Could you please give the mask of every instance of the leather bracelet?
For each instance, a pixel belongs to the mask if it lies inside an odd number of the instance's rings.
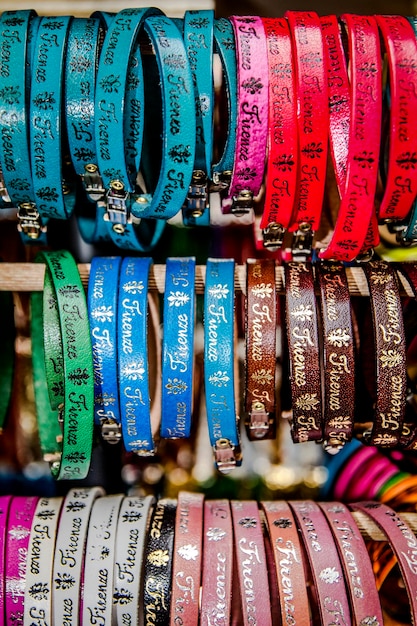
[[[371,564],[366,546],[354,518],[346,506],[337,502],[319,503],[326,517],[338,548],[341,561],[343,567],[352,610],[352,615],[356,624],[367,623],[384,624],[381,606],[377,590],[374,583],[374,577]]]
[[[297,528],[292,511],[287,502],[281,501],[266,502],[262,500],[261,505],[266,518],[270,543],[273,551],[277,580],[278,591],[280,600],[279,605],[282,624],[298,624],[302,626],[310,626],[309,603],[307,593],[307,583],[304,568],[304,558]]]
[[[286,19],[264,19],[263,23],[267,38],[267,47],[269,74],[269,113],[268,136],[268,152],[264,206],[260,226],[262,230],[263,246],[273,251],[281,246],[284,234],[290,225],[295,203],[298,174],[298,146],[297,105],[294,76],[292,70],[293,64],[291,38]]]
[[[63,92],[63,72],[65,49],[71,18],[65,16],[54,19],[45,16],[41,19],[37,35],[37,55],[34,60],[33,73],[30,95],[30,111],[31,127],[29,135],[33,184],[37,208],[42,218],[68,219],[75,207],[75,195],[73,185],[63,167],[64,131],[64,123],[61,103]]]
[[[13,295],[7,291],[0,293],[0,342],[1,348],[0,371],[0,436],[2,433],[6,422],[12,395],[15,355],[15,339],[16,333],[15,328]]]
[[[189,437],[191,429],[193,381],[193,355],[195,315],[195,258],[167,258],[166,263],[164,302],[162,353],[162,394],[161,437],[178,438]]]
[[[112,620],[112,598],[114,587],[114,567],[116,532],[120,507],[123,499],[123,495],[111,495],[96,499],[91,510],[85,552],[83,576],[85,580],[82,607],[82,623],[95,623],[110,624]]]
[[[102,437],[107,443],[116,444],[121,440],[121,423],[119,397],[117,365],[117,303],[119,274],[121,263],[121,257],[94,257],[91,261],[88,290],[88,307],[92,348],[94,375],[94,423],[100,427]]]
[[[259,194],[263,179],[267,142],[267,126],[265,122],[268,118],[268,75],[266,37],[261,18],[254,16],[249,17],[231,16],[230,20],[234,29],[236,46],[237,68],[237,99],[238,103],[236,144],[234,165],[228,192],[222,203],[222,210],[226,213],[232,212],[236,215],[245,214],[251,210],[254,197]]]
[[[325,68],[323,43],[320,20],[316,13],[287,11],[286,15],[292,36],[298,112],[299,167],[298,195],[293,222],[288,230],[295,232],[293,247],[293,254],[304,256],[310,253],[313,235],[318,229],[320,222],[323,200],[326,171],[329,118],[328,107],[327,84]]]
[[[276,429],[275,373],[276,365],[276,314],[277,308],[275,278],[275,260],[248,260],[246,266],[247,287],[246,292],[246,326],[245,330],[246,340],[246,377],[245,408],[247,415],[245,422],[246,430],[249,440],[269,439],[275,437]]]
[[[231,500],[231,506],[234,534],[235,551],[240,587],[240,594],[243,617],[243,622],[245,626],[258,623],[264,626],[272,625],[271,606],[265,599],[269,597],[269,587],[266,556],[261,522],[257,501],[241,501]]]
[[[151,405],[149,385],[148,362],[148,341],[147,337],[148,285],[149,273],[152,260],[148,258],[141,258],[125,257],[121,265],[118,301],[118,369],[121,415],[123,442],[126,450],[142,456],[154,455],[155,451],[151,421]]]
[[[387,263],[383,261],[373,261],[364,265],[364,271],[369,288],[374,333],[375,349],[375,379],[376,389],[373,396],[375,407],[374,423],[370,435],[365,437],[370,444],[391,447],[396,445],[400,442],[404,417],[407,384],[405,367],[406,359],[406,353],[401,303],[399,292],[397,276],[394,269]]]
[[[144,624],[153,624],[157,626],[166,626],[169,622],[169,616],[171,604],[172,582],[172,572],[175,519],[177,504],[176,500],[164,498],[156,504],[151,517],[145,551],[144,572]]]
[[[80,594],[82,570],[84,563],[84,552],[91,510],[96,499],[104,495],[104,491],[101,487],[87,488],[70,488],[63,502],[56,539],[53,568],[53,581],[52,596],[53,618],[50,623],[74,625],[78,624],[80,605]]]
[[[149,518],[154,502],[153,496],[140,497],[134,496],[127,496],[123,500],[120,510],[117,525],[114,580],[113,604],[115,608],[118,623],[142,624],[141,615],[143,616],[143,588],[142,583],[143,557]]]
[[[362,251],[370,228],[375,218],[375,210],[374,206],[378,167],[382,107],[381,92],[381,61],[378,32],[374,17],[353,16],[349,14],[342,17],[349,35],[349,55],[351,71],[351,107],[348,156],[345,187],[332,237],[326,248],[320,251],[320,258],[325,259],[335,259],[341,261],[351,261]],[[367,131],[368,124],[372,124],[372,132]],[[370,234],[376,235],[374,227]]]
[[[317,601],[322,623],[330,626],[336,619],[350,623],[351,619],[349,604],[343,574],[342,567],[333,537],[325,517],[317,504],[312,501],[291,501],[290,504],[297,522],[307,554],[316,591]]]
[[[204,498],[203,494],[191,493],[180,491],[178,495],[178,500],[176,516],[173,564],[172,588],[170,622],[171,626],[197,626],[199,622],[199,600],[203,559],[203,524]]]
[[[377,448],[371,447],[361,446],[349,459],[340,472],[333,488],[333,497],[338,500],[342,501],[346,499],[345,495],[350,485],[353,481],[358,480],[358,476],[362,474],[362,466],[371,458],[373,460],[377,453]]]
[[[205,501],[204,510],[204,541],[203,546],[204,554],[202,574],[202,587],[200,620],[201,626],[208,626],[214,623],[230,624],[232,596],[233,558],[233,530],[232,519],[229,501],[225,499]]]
[[[204,373],[207,417],[210,441],[214,454],[214,459],[217,469],[223,473],[227,473],[242,463],[240,442],[235,404],[234,387],[234,261],[229,259],[208,259],[206,264],[205,296],[204,301],[205,318],[204,327]]]
[[[2,495],[0,498],[0,622],[1,626],[5,626],[5,618],[6,614],[5,609],[5,590],[6,568],[6,550],[7,528],[9,511],[13,495]]]
[[[323,440],[321,384],[316,305],[312,264],[300,262],[291,262],[284,265],[285,279],[286,305],[286,331],[289,350],[291,391],[292,399],[292,423],[291,434],[294,442],[302,442],[310,440]]]
[[[323,434],[327,452],[337,452],[344,443],[351,440],[353,431],[355,404],[355,366],[354,341],[350,305],[350,298],[346,274],[342,265],[327,263],[315,265],[321,296],[322,325],[323,331],[322,347],[323,353],[324,403],[324,415]]]
[[[24,617],[23,622],[24,626],[29,626],[39,620],[40,623],[51,623],[52,617],[52,573],[55,543],[59,517],[63,499],[62,497],[49,498],[41,497],[38,501],[34,515],[31,530],[27,555],[26,578],[24,596]]]
[[[30,531],[38,499],[34,497],[15,496],[11,501],[8,514],[7,535],[5,549],[5,566],[6,570],[5,585],[5,616],[8,622],[23,623],[25,582]]]
[[[45,263],[43,302],[45,352],[45,362],[50,400],[53,409],[58,409],[59,420],[63,422],[62,453],[51,462],[51,472],[56,479],[84,478],[89,470],[92,447],[94,399],[93,380],[93,363],[88,321],[87,307],[84,290],[75,260],[68,252],[64,251],[38,253],[37,261]],[[49,379],[48,366],[52,372]]]
[[[406,218],[417,193],[417,178],[412,160],[412,155],[417,128],[417,124],[413,111],[417,103],[417,80],[409,69],[417,55],[417,46],[416,37],[410,22],[404,17],[398,15],[394,16],[378,15],[376,19],[383,38],[387,55],[389,71],[389,136],[387,140],[387,167],[383,198],[378,210],[379,220],[401,220]]]

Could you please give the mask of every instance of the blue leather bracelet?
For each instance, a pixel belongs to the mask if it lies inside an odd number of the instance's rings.
[[[226,259],[207,259],[206,272],[204,311],[204,373],[207,417],[210,440],[214,453],[215,464],[221,472],[227,473],[235,467],[241,464],[241,455],[238,425],[238,418],[236,414],[234,390],[234,269],[235,265],[234,260]]]
[[[107,442],[115,444],[121,440],[121,425],[119,401],[117,362],[117,305],[118,283],[121,261],[121,257],[93,257],[91,263],[88,288],[88,307],[93,358],[94,380],[94,416],[95,424],[100,426],[102,438]]]
[[[150,417],[151,407],[149,388],[148,357],[147,326],[147,316],[148,280],[150,267],[152,262],[150,258],[138,258],[126,257],[122,263],[120,273],[118,301],[118,365],[120,404],[123,441],[126,450],[142,456],[149,456],[155,453]]]
[[[162,394],[161,437],[176,438],[189,437],[191,428],[193,369],[193,349],[195,314],[195,258],[167,258],[166,263],[166,271],[164,301],[162,356]]]

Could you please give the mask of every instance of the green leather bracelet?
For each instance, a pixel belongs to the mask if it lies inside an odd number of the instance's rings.
[[[0,434],[1,434],[8,412],[12,390],[14,363],[14,346],[15,332],[14,321],[13,298],[12,294],[7,292],[0,292],[0,343],[1,347],[0,370]]]
[[[43,329],[45,356],[45,365],[49,395],[52,408],[58,411],[63,433],[60,454],[51,464],[51,472],[56,479],[84,479],[89,469],[92,449],[94,400],[93,387],[93,362],[86,301],[84,290],[75,261],[68,251],[57,252],[41,252],[35,260],[46,263],[43,298]],[[48,376],[52,369],[55,376]]]

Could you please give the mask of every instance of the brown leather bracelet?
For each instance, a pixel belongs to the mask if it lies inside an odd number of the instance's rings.
[[[350,300],[347,278],[343,265],[336,263],[324,262],[316,264],[316,276],[320,288],[322,319],[323,373],[324,385],[324,410],[323,431],[325,448],[329,453],[336,452],[347,442],[351,440],[353,429],[355,405],[355,368],[354,345]]]
[[[323,513],[317,504],[312,501],[291,501],[290,505],[292,509],[302,536],[309,562],[317,595],[317,601],[323,626],[329,626],[339,623],[352,624],[350,610],[342,568],[337,550],[329,526]]]
[[[277,306],[275,280],[275,261],[271,259],[247,260],[247,280],[245,332],[246,340],[246,379],[245,408],[247,416],[245,423],[247,435],[250,440],[270,439],[275,437],[276,429],[275,375],[276,363],[276,312]]]
[[[278,589],[281,624],[297,624],[297,626],[310,626],[310,610],[307,592],[307,583],[303,561],[303,553],[297,528],[293,514],[287,502],[281,501],[262,501],[261,505],[265,514],[271,546],[273,551],[276,573],[276,581]],[[271,597],[274,592],[271,588]]]
[[[365,439],[369,444],[387,447],[394,447],[399,444],[404,420],[407,382],[406,377],[406,351],[401,301],[399,292],[397,275],[392,266],[384,261],[370,261],[363,266],[370,293],[370,300],[372,316],[375,351],[375,387],[372,398],[374,405],[374,422],[370,433],[365,435]]]
[[[343,566],[355,624],[384,624],[380,601],[376,587],[370,558],[364,541],[354,518],[346,506],[337,502],[318,503],[327,519],[339,551],[340,559]]]
[[[293,441],[297,443],[312,440],[323,440],[322,418],[321,375],[320,366],[316,303],[313,272],[311,264],[306,262],[289,262],[284,265],[285,275],[286,315],[286,328],[289,356],[291,393],[292,399],[292,425],[291,432]]]
[[[258,624],[264,626],[272,626],[272,620],[266,555],[261,521],[257,501],[243,501],[231,500],[231,506],[234,532],[235,552],[240,588],[240,594],[242,609],[242,625],[247,626]]]

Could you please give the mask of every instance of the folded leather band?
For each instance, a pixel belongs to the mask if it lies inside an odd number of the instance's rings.
[[[343,568],[352,610],[352,615],[355,624],[384,624],[380,601],[374,581],[372,566],[366,546],[355,520],[347,507],[339,502],[329,502],[327,503],[320,503],[320,507],[324,513],[327,519],[338,549]]]
[[[9,495],[2,495],[0,498],[0,580],[5,581],[6,569],[6,548],[7,530],[9,509],[13,496]],[[0,622],[1,626],[5,626],[5,591],[4,582],[0,586]]]
[[[176,500],[165,498],[158,501],[154,509],[151,517],[145,551],[144,572],[144,624],[152,624],[156,626],[168,626],[171,605],[172,573],[175,519],[177,504]]]
[[[52,624],[52,588],[53,582],[52,577],[55,542],[60,512],[63,501],[62,497],[49,498],[42,497],[38,500],[33,519],[28,547],[26,573],[24,604],[24,626],[37,622],[49,624]]]
[[[75,625],[79,623],[80,611],[80,595],[82,575],[84,563],[84,552],[91,510],[96,499],[104,495],[104,491],[101,487],[87,488],[71,488],[65,498],[62,508],[56,539],[53,569],[52,606],[53,612],[52,624],[62,624]]]
[[[242,463],[240,441],[235,403],[234,372],[234,261],[230,259],[212,259],[208,258],[206,266],[205,295],[204,302],[204,374],[207,417],[210,440],[214,454],[214,459],[217,469],[226,474]]]
[[[297,528],[292,511],[287,502],[281,501],[262,501],[261,505],[265,515],[268,529],[269,538],[273,552],[277,579],[281,619],[283,624],[296,624],[300,626],[310,626],[310,616],[306,577],[304,569],[304,557]],[[271,595],[275,592],[271,588]]]
[[[275,437],[276,429],[276,404],[275,391],[277,306],[275,280],[275,260],[248,260],[246,266],[247,285],[246,294],[246,320],[245,324],[246,346],[246,363],[245,408],[247,415],[245,421],[246,431],[250,440],[256,440]]]
[[[39,497],[14,496],[9,506],[7,532],[5,551],[5,616],[8,623],[23,623],[24,607],[25,583],[27,563],[27,556],[32,522],[37,503]]]
[[[323,432],[326,449],[330,452],[339,450],[341,445],[351,440],[353,431],[355,404],[355,367],[354,340],[350,304],[350,296],[346,274],[342,265],[329,263],[317,263],[315,267],[321,294],[323,360],[322,367],[324,383],[324,417]]]
[[[195,258],[184,258],[167,258],[166,263],[163,324],[162,355],[162,394],[161,437],[180,438],[189,437],[191,428],[193,380],[194,331],[195,321]]]
[[[399,292],[397,274],[390,264],[383,261],[373,261],[363,265],[370,293],[370,300],[373,323],[375,347],[375,388],[372,399],[375,406],[374,422],[371,433],[366,438],[370,444],[391,447],[395,446],[400,442],[404,418],[407,382],[406,377],[406,351],[401,302]]]
[[[221,624],[230,624],[232,593],[233,561],[233,530],[232,519],[229,501],[225,499],[205,501],[204,510],[204,539],[203,548],[204,554],[202,574],[202,587],[200,620],[201,626],[209,626],[216,623]]]
[[[100,426],[102,438],[109,443],[118,443],[121,438],[121,423],[117,366],[117,304],[119,273],[121,264],[121,257],[94,257],[91,261],[87,296],[93,359],[94,377],[94,416],[95,424]]]
[[[223,212],[227,213],[231,212],[237,215],[248,213],[252,209],[253,198],[259,194],[263,180],[267,141],[268,97],[268,75],[266,37],[261,18],[255,16],[247,17],[231,16],[230,20],[234,29],[236,46],[238,103],[236,144],[234,165],[227,195],[223,200],[222,207]]]
[[[300,262],[291,262],[284,265],[286,302],[286,332],[289,349],[290,373],[292,404],[292,415],[291,434],[294,442],[302,442],[310,440],[321,440],[323,436],[321,382],[316,304],[312,264]]]
[[[119,494],[106,496],[96,499],[91,509],[85,552],[83,577],[86,582],[83,589],[82,616],[82,623],[93,623],[112,624],[112,599],[114,588],[114,568],[116,533],[118,518],[123,496]]]
[[[140,497],[136,496],[127,496],[123,500],[120,510],[117,524],[114,578],[114,590],[112,599],[118,622],[143,625],[143,556],[150,512],[154,503],[153,496]]]
[[[203,556],[203,526],[204,498],[203,494],[179,492],[176,516],[172,584],[171,608],[169,625],[174,626],[199,626],[199,604]]]
[[[320,257],[324,259],[334,259],[342,261],[351,261],[362,252],[368,233],[377,238],[377,231],[372,225],[375,218],[375,210],[374,206],[378,167],[382,107],[381,92],[381,79],[382,73],[378,29],[374,18],[347,14],[342,18],[346,26],[349,38],[349,53],[351,80],[349,145],[345,185],[333,234],[326,248],[320,251]],[[365,69],[370,67],[374,70],[369,72]],[[372,132],[369,132],[369,125],[372,125]],[[375,238],[372,243],[378,243]]]
[[[243,624],[247,626],[258,623],[264,626],[272,625],[271,606],[269,600],[270,595],[267,567],[267,562],[261,521],[257,501],[241,501],[231,500],[231,506],[234,534],[235,551],[240,587],[240,596],[243,618]]]
[[[298,147],[297,104],[294,75],[292,71],[293,65],[291,38],[286,19],[264,19],[263,23],[266,34],[269,75],[268,153],[264,207],[260,223],[263,239],[263,246],[273,251],[281,246],[283,237],[291,222],[295,202],[298,173]]]
[[[333,537],[325,517],[317,504],[312,501],[291,501],[290,504],[300,530],[310,566],[316,592],[316,598],[323,625],[331,626],[336,618],[340,622],[351,623],[351,616],[342,567]]]

